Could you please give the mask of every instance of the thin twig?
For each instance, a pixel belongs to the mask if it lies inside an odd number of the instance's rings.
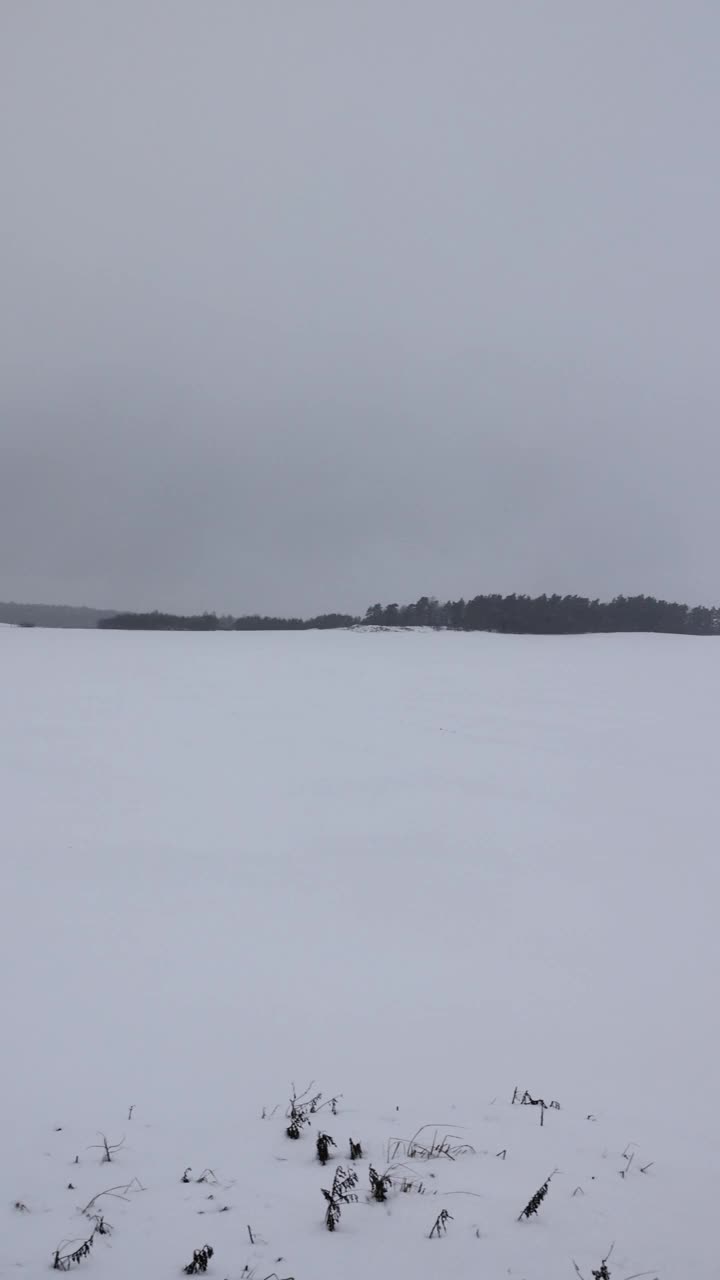
[[[129,1197],[124,1193],[129,1189],[129,1184],[114,1187],[100,1192],[95,1195],[81,1211],[83,1214],[87,1214],[91,1207],[95,1204],[96,1200],[106,1195],[111,1195],[115,1198],[119,1198],[128,1202]]]

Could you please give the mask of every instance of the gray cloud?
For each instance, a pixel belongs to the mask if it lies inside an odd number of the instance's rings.
[[[639,0],[632,5],[509,5],[503,0],[363,0],[244,0],[104,0],[5,0],[0,16],[0,148],[3,188],[0,342],[0,597],[185,609],[313,611],[435,592],[442,597],[488,590],[648,591],[694,601],[720,598],[714,551],[720,537],[717,351],[719,176],[716,154],[720,12],[713,3]]]

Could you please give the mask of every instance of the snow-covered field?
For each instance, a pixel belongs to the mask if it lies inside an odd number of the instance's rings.
[[[114,1231],[96,1238],[76,1273],[100,1280],[176,1278],[199,1245],[214,1246],[208,1274],[217,1280],[293,1276],[297,1280],[574,1279],[573,1260],[587,1280],[606,1254],[612,1280],[643,1272],[669,1280],[720,1276],[715,1215],[720,1156],[716,1071],[718,1050],[720,641],[654,636],[549,638],[424,633],[134,634],[5,629],[0,634],[0,773],[2,864],[0,1115],[0,1276],[43,1276],[61,1242],[86,1240],[93,1225],[79,1210],[106,1187],[129,1188],[96,1204]],[[403,1161],[386,1204],[368,1202],[368,1159],[382,1173],[397,1139],[408,1139],[423,1124],[475,1152]],[[347,1160],[349,1138],[362,1142],[357,1203],[346,1207],[334,1236],[325,1231],[323,1189]],[[317,1113],[296,1143],[283,1135],[291,1080],[301,1090],[311,1081],[338,1105]],[[323,1170],[313,1156],[319,1127],[338,1143],[336,1161]],[[510,1104],[515,1086],[562,1105],[556,1111]],[[515,1219],[554,1169],[548,1195],[529,1222]],[[123,1145],[110,1165],[101,1163],[98,1132]],[[427,1239],[442,1208],[452,1214],[444,1238]],[[195,1182],[207,1166],[217,1181]]]

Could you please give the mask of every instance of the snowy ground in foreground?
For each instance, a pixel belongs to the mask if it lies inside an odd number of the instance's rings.
[[[464,1277],[573,1280],[572,1257],[588,1280],[613,1242],[611,1280],[646,1271],[667,1280],[718,1275],[714,1217],[720,1150],[716,1101],[718,926],[717,786],[720,727],[720,641],[667,637],[536,638],[424,633],[133,634],[3,629],[0,639],[0,779],[3,844],[3,921],[0,937],[3,1042],[0,1057],[0,1276],[45,1275],[55,1246],[90,1233],[78,1209],[100,1190],[138,1178],[145,1189],[103,1203],[113,1236],[99,1237],[76,1273],[111,1280],[172,1278],[206,1240],[216,1249],[208,1274],[220,1280],[276,1273],[302,1280]],[[312,1078],[327,1096],[340,1093],[339,1114],[317,1116],[345,1159],[350,1136],[382,1171],[388,1142],[428,1123],[475,1147],[475,1154],[416,1165],[426,1194],[393,1192],[386,1206],[366,1203],[367,1159],[360,1167],[360,1202],[346,1209],[336,1235],[324,1232],[322,1189],[334,1174],[313,1162],[316,1125],[296,1144],[284,1138],[283,1114],[291,1079],[301,1088]],[[561,1103],[540,1128],[538,1108],[509,1106],[514,1085]],[[537,1219],[514,1221],[531,1194],[558,1167]],[[111,1167],[99,1162],[97,1130],[126,1144]],[[187,1166],[214,1169],[218,1186],[179,1181]],[[453,1214],[444,1240],[426,1239],[441,1207]]]

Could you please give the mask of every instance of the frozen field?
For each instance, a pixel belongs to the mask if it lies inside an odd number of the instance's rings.
[[[720,864],[720,641],[660,636],[517,637],[427,633],[153,634],[0,629],[0,634],[0,820],[2,824],[0,1276],[41,1276],[60,1242],[88,1238],[93,1224],[78,1212],[96,1192],[139,1179],[144,1189],[100,1201],[114,1233],[97,1237],[76,1274],[106,1280],[174,1278],[206,1240],[216,1249],[207,1274],[218,1280],[293,1276],[297,1280],[574,1279],[573,1257],[586,1280],[608,1252],[611,1280],[642,1272],[668,1280],[720,1276],[715,1215],[720,1159],[717,1093]],[[426,1191],[393,1189],[386,1204],[367,1203],[368,1161],[359,1162],[359,1203],[346,1207],[335,1236],[323,1230],[324,1197],[335,1170],[313,1161],[318,1124],[334,1137],[344,1166],[351,1136],[382,1173],[388,1144],[427,1123],[476,1149],[453,1160],[407,1161]],[[327,1097],[341,1093],[337,1115],[320,1112],[297,1143],[283,1136],[289,1088],[312,1080]],[[509,1105],[515,1085],[561,1103],[561,1111]],[[524,1204],[556,1167],[547,1198],[531,1221],[515,1222]],[[97,1131],[125,1144],[111,1165],[101,1165]],[[185,1167],[213,1169],[218,1184],[180,1182]],[[444,1239],[426,1238],[442,1208],[453,1215]]]

